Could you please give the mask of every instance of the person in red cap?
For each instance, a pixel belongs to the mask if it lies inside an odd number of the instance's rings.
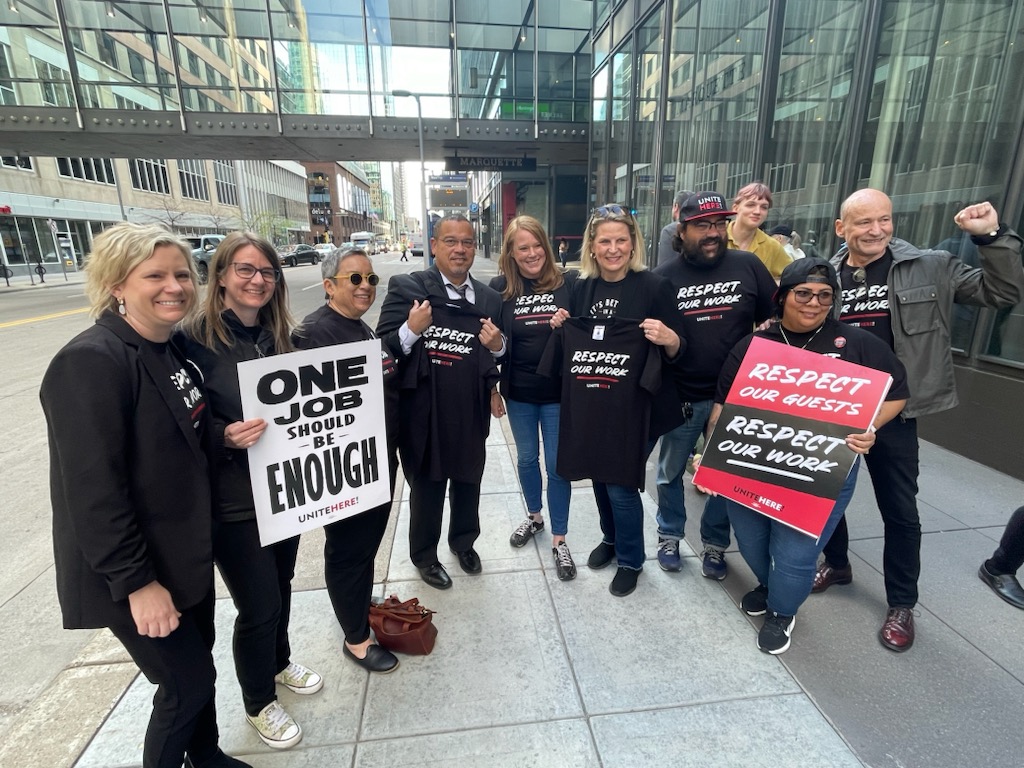
[[[719,373],[731,349],[757,325],[771,316],[776,285],[766,267],[751,253],[726,248],[727,219],[734,214],[718,192],[701,192],[688,196],[679,206],[679,222],[673,244],[675,258],[659,266],[654,272],[671,282],[680,319],[688,343],[672,373],[685,422],[662,436],[657,473],[658,509],[658,562],[663,571],[680,571],[682,564],[678,545],[684,533],[686,510],[681,482],[690,455],[702,434],[711,411]],[[730,526],[723,499],[709,496],[701,516],[702,575],[720,581],[728,574],[724,553],[730,542]]]

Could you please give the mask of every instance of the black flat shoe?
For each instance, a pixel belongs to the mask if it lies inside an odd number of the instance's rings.
[[[440,563],[435,563],[429,566],[419,568],[420,575],[424,582],[433,587],[442,590],[450,588],[452,584],[451,578]]]
[[[1003,600],[1020,609],[1024,609],[1024,590],[1014,574],[992,574],[983,562],[978,572],[979,578],[993,590]]]
[[[457,556],[460,566],[464,572],[471,574],[479,574],[482,570],[481,560],[477,552],[472,548],[462,552],[454,552]]]
[[[355,656],[347,645],[343,645],[343,654],[365,670],[372,673],[389,673],[396,669],[400,662],[394,654],[380,646],[375,644],[369,646],[365,657],[361,659]]]
[[[200,763],[195,763],[189,755],[186,755],[184,761],[184,768],[252,768],[251,765],[228,755],[219,749],[215,755]]]
[[[609,587],[609,591],[615,596],[622,597],[629,595],[635,590],[640,572],[640,571],[627,568],[621,566],[617,568],[616,574]]]

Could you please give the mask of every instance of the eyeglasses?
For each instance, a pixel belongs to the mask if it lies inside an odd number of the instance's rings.
[[[707,233],[711,228],[715,228],[718,232],[726,232],[727,230],[728,220],[723,219],[719,221],[711,222],[702,219],[685,223],[687,227],[693,227],[698,233]]]
[[[834,293],[830,290],[824,290],[819,292],[815,292],[808,289],[795,288],[790,291],[797,302],[802,304],[806,304],[810,302],[812,298],[816,298],[821,306],[831,306],[834,298]]]
[[[453,248],[459,245],[467,249],[475,248],[475,239],[459,239],[452,237],[441,238],[440,242],[449,248]]]
[[[356,272],[338,274],[331,278],[335,280],[347,278],[353,286],[359,286],[365,279],[371,287],[378,285],[380,278],[377,274],[373,273],[363,274]]]
[[[280,270],[273,268],[266,268],[258,269],[253,265],[246,263],[232,263],[232,267],[237,275],[242,278],[248,280],[254,277],[258,272],[267,283],[275,283],[280,279],[281,275]]]

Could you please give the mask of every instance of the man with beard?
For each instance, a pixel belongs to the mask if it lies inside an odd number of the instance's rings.
[[[658,503],[659,566],[665,571],[680,571],[679,542],[684,533],[686,513],[681,481],[688,459],[704,429],[713,404],[719,372],[731,349],[760,323],[770,317],[776,285],[767,267],[751,252],[728,249],[726,244],[728,217],[735,215],[718,192],[697,192],[680,205],[678,229],[673,245],[679,256],[654,270],[672,284],[688,344],[674,368],[674,379],[686,422],[662,436],[657,475]],[[723,553],[730,543],[729,523],[724,500],[714,496],[707,498],[701,521],[702,573],[707,578],[722,580],[728,572]]]

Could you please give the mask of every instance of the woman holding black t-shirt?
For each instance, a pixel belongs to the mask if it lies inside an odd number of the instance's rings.
[[[517,451],[517,469],[529,516],[513,531],[509,541],[512,546],[521,547],[544,528],[540,463],[540,435],[543,439],[548,501],[552,530],[552,552],[558,578],[564,581],[576,578],[576,567],[566,542],[571,485],[556,472],[561,384],[559,378],[541,376],[536,369],[551,334],[550,319],[558,309],[570,308],[571,288],[577,277],[576,271],[563,275],[556,265],[549,239],[541,223],[533,217],[524,215],[511,220],[506,231],[498,266],[502,274],[492,280],[489,286],[503,295],[501,326],[509,343],[509,353],[501,366],[501,394],[492,394],[492,412],[500,416],[500,396],[504,395],[507,412]]]
[[[671,366],[685,347],[671,286],[666,279],[644,270],[644,241],[632,213],[613,203],[596,209],[588,222],[581,246],[582,280],[577,281],[574,291],[572,315],[588,318],[606,318],[620,321],[591,329],[594,340],[612,333],[618,335],[625,320],[626,330],[633,329],[638,339],[623,338],[622,343],[640,350],[653,344],[660,349],[663,362]],[[618,456],[597,450],[598,445],[568,447],[564,439],[558,462],[583,459],[593,470],[585,475],[593,478],[604,539],[589,555],[589,568],[602,568],[616,558],[618,567],[610,587],[611,594],[622,597],[634,591],[645,557],[643,538],[643,510],[639,489],[643,487],[642,468],[658,437],[684,421],[670,373],[666,366],[651,389],[624,390],[632,395],[617,405],[615,418],[626,417],[635,426],[622,436]],[[630,450],[633,455],[624,455],[629,437],[639,435],[643,438]],[[604,418],[607,414],[568,414],[593,421]],[[552,324],[561,325],[569,314],[559,310]],[[617,478],[615,482],[601,482],[601,476]],[[568,409],[572,404],[563,396],[563,406]],[[619,478],[632,477],[629,483]]]
[[[893,382],[868,432],[846,435],[846,447],[858,454],[866,454],[875,441],[875,431],[900,413],[909,395],[905,369],[890,348],[872,334],[835,320],[836,298],[842,295],[835,270],[827,261],[805,257],[790,264],[783,270],[775,300],[780,321],[741,340],[732,351],[722,368],[709,425],[709,434],[722,412],[723,404],[753,337],[759,337],[890,373]],[[741,599],[741,609],[750,616],[767,615],[757,640],[758,649],[776,656],[788,649],[797,611],[811,591],[818,556],[853,496],[859,464],[857,457],[819,538],[817,539],[732,501],[725,502],[740,551],[760,584]]]

